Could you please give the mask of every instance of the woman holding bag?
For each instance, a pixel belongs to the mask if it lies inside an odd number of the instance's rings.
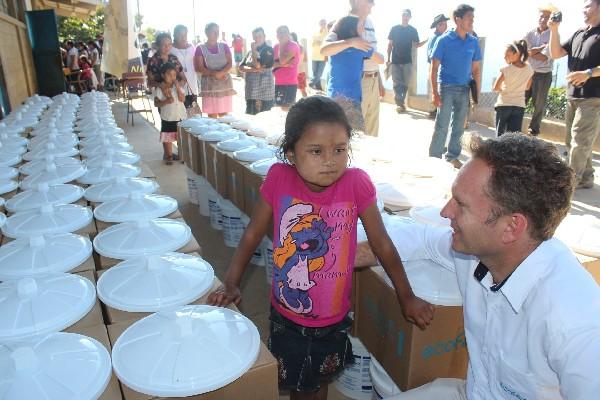
[[[194,59],[196,50],[195,46],[189,43],[187,38],[188,30],[186,26],[182,25],[176,25],[173,32],[174,41],[170,53],[176,56],[182,66],[187,82],[181,85],[185,93],[185,105],[187,116],[190,117],[197,114],[201,114],[201,110],[199,106],[197,98],[199,93],[197,77],[194,65]]]

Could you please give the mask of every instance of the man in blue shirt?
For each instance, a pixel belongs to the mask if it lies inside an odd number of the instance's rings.
[[[455,29],[444,34],[439,38],[434,46],[432,54],[430,76],[433,103],[438,110],[436,116],[435,127],[429,150],[429,156],[442,158],[451,119],[452,121],[451,135],[445,156],[446,160],[459,169],[462,165],[458,158],[461,152],[461,141],[464,131],[464,123],[469,104],[469,85],[472,78],[477,82],[477,88],[480,88],[481,80],[480,66],[482,57],[477,38],[472,35],[474,15],[474,8],[465,4],[457,6],[453,13],[453,18],[456,25]]]
[[[450,19],[443,14],[440,14],[435,17],[431,26],[431,29],[435,29],[434,34],[429,40],[427,50],[427,59],[429,64],[431,64],[431,59],[433,52],[434,47],[438,40],[447,30],[447,21]],[[429,114],[431,119],[435,119],[436,113],[436,109],[431,102],[430,106],[430,110]],[[431,98],[431,87],[429,82],[428,89],[428,97]]]

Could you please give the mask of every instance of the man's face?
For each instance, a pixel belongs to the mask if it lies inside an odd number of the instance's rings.
[[[402,15],[402,24],[407,25],[409,22],[411,18],[411,16],[409,14],[405,13],[403,14]]]
[[[600,7],[595,0],[585,0],[583,10],[584,18],[584,22],[589,25],[593,26],[597,26],[600,22]]]
[[[460,17],[456,17],[455,20],[457,27],[467,32],[473,32],[474,14],[473,12],[467,12],[462,18]]]
[[[436,26],[436,30],[438,33],[442,33],[446,32],[447,28],[447,21],[440,21]]]
[[[327,28],[327,21],[325,19],[321,19],[319,22],[320,29],[322,30]]]
[[[474,158],[462,167],[452,187],[452,197],[440,212],[442,216],[450,219],[453,231],[452,240],[452,248],[461,253],[474,255],[480,258],[496,254],[501,250],[503,224],[502,217],[495,219],[490,217],[494,203],[484,191],[491,174],[491,169],[484,161]]]
[[[358,16],[363,17],[364,17],[368,16],[371,12],[372,8],[374,5],[374,0],[351,0],[351,4],[352,8]]]
[[[544,31],[548,29],[548,21],[551,14],[551,13],[552,12],[543,10],[544,11],[540,11],[538,21],[539,27],[541,31]]]
[[[265,42],[265,34],[262,32],[256,32],[254,33],[253,34],[253,39],[256,44],[260,46],[261,45]]]

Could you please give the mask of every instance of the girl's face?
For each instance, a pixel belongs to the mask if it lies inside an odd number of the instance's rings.
[[[507,64],[512,64],[519,61],[520,59],[520,55],[517,51],[516,53],[513,48],[509,46],[505,51],[505,53],[504,58]]]
[[[349,136],[344,126],[338,123],[322,122],[310,124],[295,145],[293,151],[286,152],[286,158],[295,166],[297,171],[310,190],[317,192],[321,192],[334,183],[342,176],[347,167],[349,148]]]
[[[165,83],[170,84],[174,83],[176,79],[177,75],[176,70],[172,69],[168,69],[163,75],[163,80],[164,78]]]
[[[166,38],[161,41],[159,50],[162,55],[170,54],[169,53],[172,47],[172,42],[170,38]]]
[[[176,43],[180,45],[184,45],[187,44],[187,34],[188,34],[187,30],[181,30],[175,37],[174,39]]]

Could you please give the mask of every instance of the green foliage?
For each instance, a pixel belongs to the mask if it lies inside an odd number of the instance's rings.
[[[155,28],[151,27],[147,27],[141,31],[144,33],[149,44],[153,43],[155,41],[155,37],[157,33],[157,31]]]
[[[96,11],[96,13],[89,18],[84,20],[76,18],[58,16],[58,35],[61,43],[67,40],[82,41],[86,42],[95,39],[98,34],[102,34],[104,31],[104,11],[103,7],[99,7]]]
[[[555,118],[553,119],[563,120],[565,119],[566,111],[567,100],[566,95],[566,88],[562,87],[560,88],[551,88],[548,95],[546,107],[544,117]],[[527,105],[526,112],[531,114],[533,111],[533,106],[531,100]]]

